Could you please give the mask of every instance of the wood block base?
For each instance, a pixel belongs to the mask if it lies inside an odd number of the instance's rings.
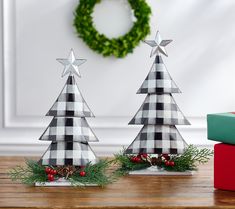
[[[129,175],[142,175],[159,176],[191,176],[193,175],[193,171],[178,172],[172,171],[167,171],[163,169],[160,169],[155,166],[153,166],[146,169],[143,169],[129,172]]]
[[[74,187],[73,183],[72,185],[71,182],[65,179],[62,178],[55,181],[49,182],[36,182],[35,185],[37,187]],[[92,187],[99,186],[96,184],[85,184],[81,183],[79,184],[77,185],[79,186]]]

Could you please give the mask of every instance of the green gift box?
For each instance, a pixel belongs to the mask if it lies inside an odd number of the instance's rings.
[[[218,141],[230,144],[235,144],[235,113],[220,113],[216,114],[208,114],[207,117],[207,129],[208,139],[211,140]]]

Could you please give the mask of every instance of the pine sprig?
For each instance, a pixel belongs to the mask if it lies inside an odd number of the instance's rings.
[[[26,166],[18,166],[10,170],[9,173],[10,176],[13,181],[19,181],[23,183],[23,184],[32,185],[37,182],[43,182],[47,181],[47,176],[44,170],[45,170],[44,166],[39,165],[37,161],[30,160],[26,160]]]
[[[192,170],[196,170],[198,164],[203,164],[207,162],[213,154],[213,151],[209,149],[206,148],[200,149],[193,145],[189,145],[185,150],[184,154],[173,156],[172,160],[175,162],[175,166],[173,167],[168,167],[164,166],[165,169],[168,170],[181,171]]]
[[[167,160],[165,159],[163,155],[161,155],[154,157],[151,154],[145,161],[144,159],[139,163],[132,162],[131,158],[133,158],[133,155],[126,155],[124,150],[118,154],[115,155],[115,160],[114,162],[119,165],[119,167],[116,171],[117,176],[118,175],[123,175],[128,174],[129,171],[137,170],[147,168],[151,166],[152,166],[151,159],[155,158],[155,162],[157,159],[157,166],[161,168],[163,168],[168,171],[176,171],[180,172],[196,170],[198,165],[199,164],[203,164],[207,162],[213,154],[212,150],[206,148],[200,149],[193,145],[189,145],[184,151],[184,153],[179,155],[168,155],[169,159]],[[165,161],[170,161],[174,162],[174,166],[168,166]]]
[[[93,164],[89,164],[84,168],[76,169],[76,173],[75,171],[68,179],[74,186],[84,186],[87,184],[96,184],[100,186],[104,186],[110,183],[115,180],[114,176],[111,172],[109,175],[107,171],[111,163],[111,161],[105,160],[100,160],[97,164],[91,165]],[[46,173],[45,170],[47,166],[40,165],[37,161],[31,160],[26,160],[25,166],[15,166],[17,167],[11,169],[8,174],[13,181],[19,181],[24,184],[30,185],[34,185],[37,182],[41,183],[49,181]],[[80,176],[79,174],[81,171],[85,171],[86,175],[84,176]],[[56,169],[56,166],[52,168]]]
[[[88,184],[96,184],[100,186],[104,186],[114,181],[114,176],[113,178],[112,174],[107,174],[107,171],[110,165],[111,161],[105,160],[100,160],[98,163],[93,165],[89,163],[84,169],[85,173],[86,171],[86,176],[82,177],[79,174],[79,172],[74,173],[68,180],[75,186],[80,186]]]
[[[120,176],[127,174],[130,171],[138,170],[146,168],[150,166],[149,162],[143,161],[140,163],[135,163],[130,160],[130,157],[132,157],[125,154],[124,153],[125,149],[118,154],[115,155],[115,158],[114,163],[119,165],[119,168],[115,171],[115,175]]]

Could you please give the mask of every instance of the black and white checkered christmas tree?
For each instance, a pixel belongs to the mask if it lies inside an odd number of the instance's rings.
[[[79,90],[74,77],[74,74],[80,75],[77,67],[87,61],[83,59],[75,59],[74,53],[72,49],[68,59],[58,59],[65,67],[63,75],[69,74],[65,85],[62,91],[51,108],[46,115],[54,117],[49,125],[42,135],[39,140],[52,141],[50,145],[44,154],[41,158],[39,162],[43,165],[58,166],[68,165],[79,166],[85,166],[89,163],[95,164],[98,160],[88,143],[89,142],[99,141],[98,140],[86,121],[86,117],[93,117],[93,114],[86,103]]]
[[[156,55],[152,68],[137,93],[142,94],[147,93],[146,99],[131,121],[128,124],[142,124],[144,125],[134,140],[126,150],[125,154],[141,154],[145,153],[150,154],[182,154],[187,145],[177,129],[175,125],[188,125],[190,124],[181,112],[172,96],[172,93],[180,93],[179,89],[169,74],[162,60],[161,54],[167,55],[165,48],[172,40],[162,40],[158,31],[155,40],[146,41],[144,42],[152,47],[151,56]]]

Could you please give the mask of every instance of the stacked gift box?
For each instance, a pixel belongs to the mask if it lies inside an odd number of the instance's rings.
[[[219,141],[220,143],[214,145],[214,186],[216,189],[231,190],[235,191],[235,163],[235,112],[227,113],[211,114],[207,115],[208,137],[209,140]]]

